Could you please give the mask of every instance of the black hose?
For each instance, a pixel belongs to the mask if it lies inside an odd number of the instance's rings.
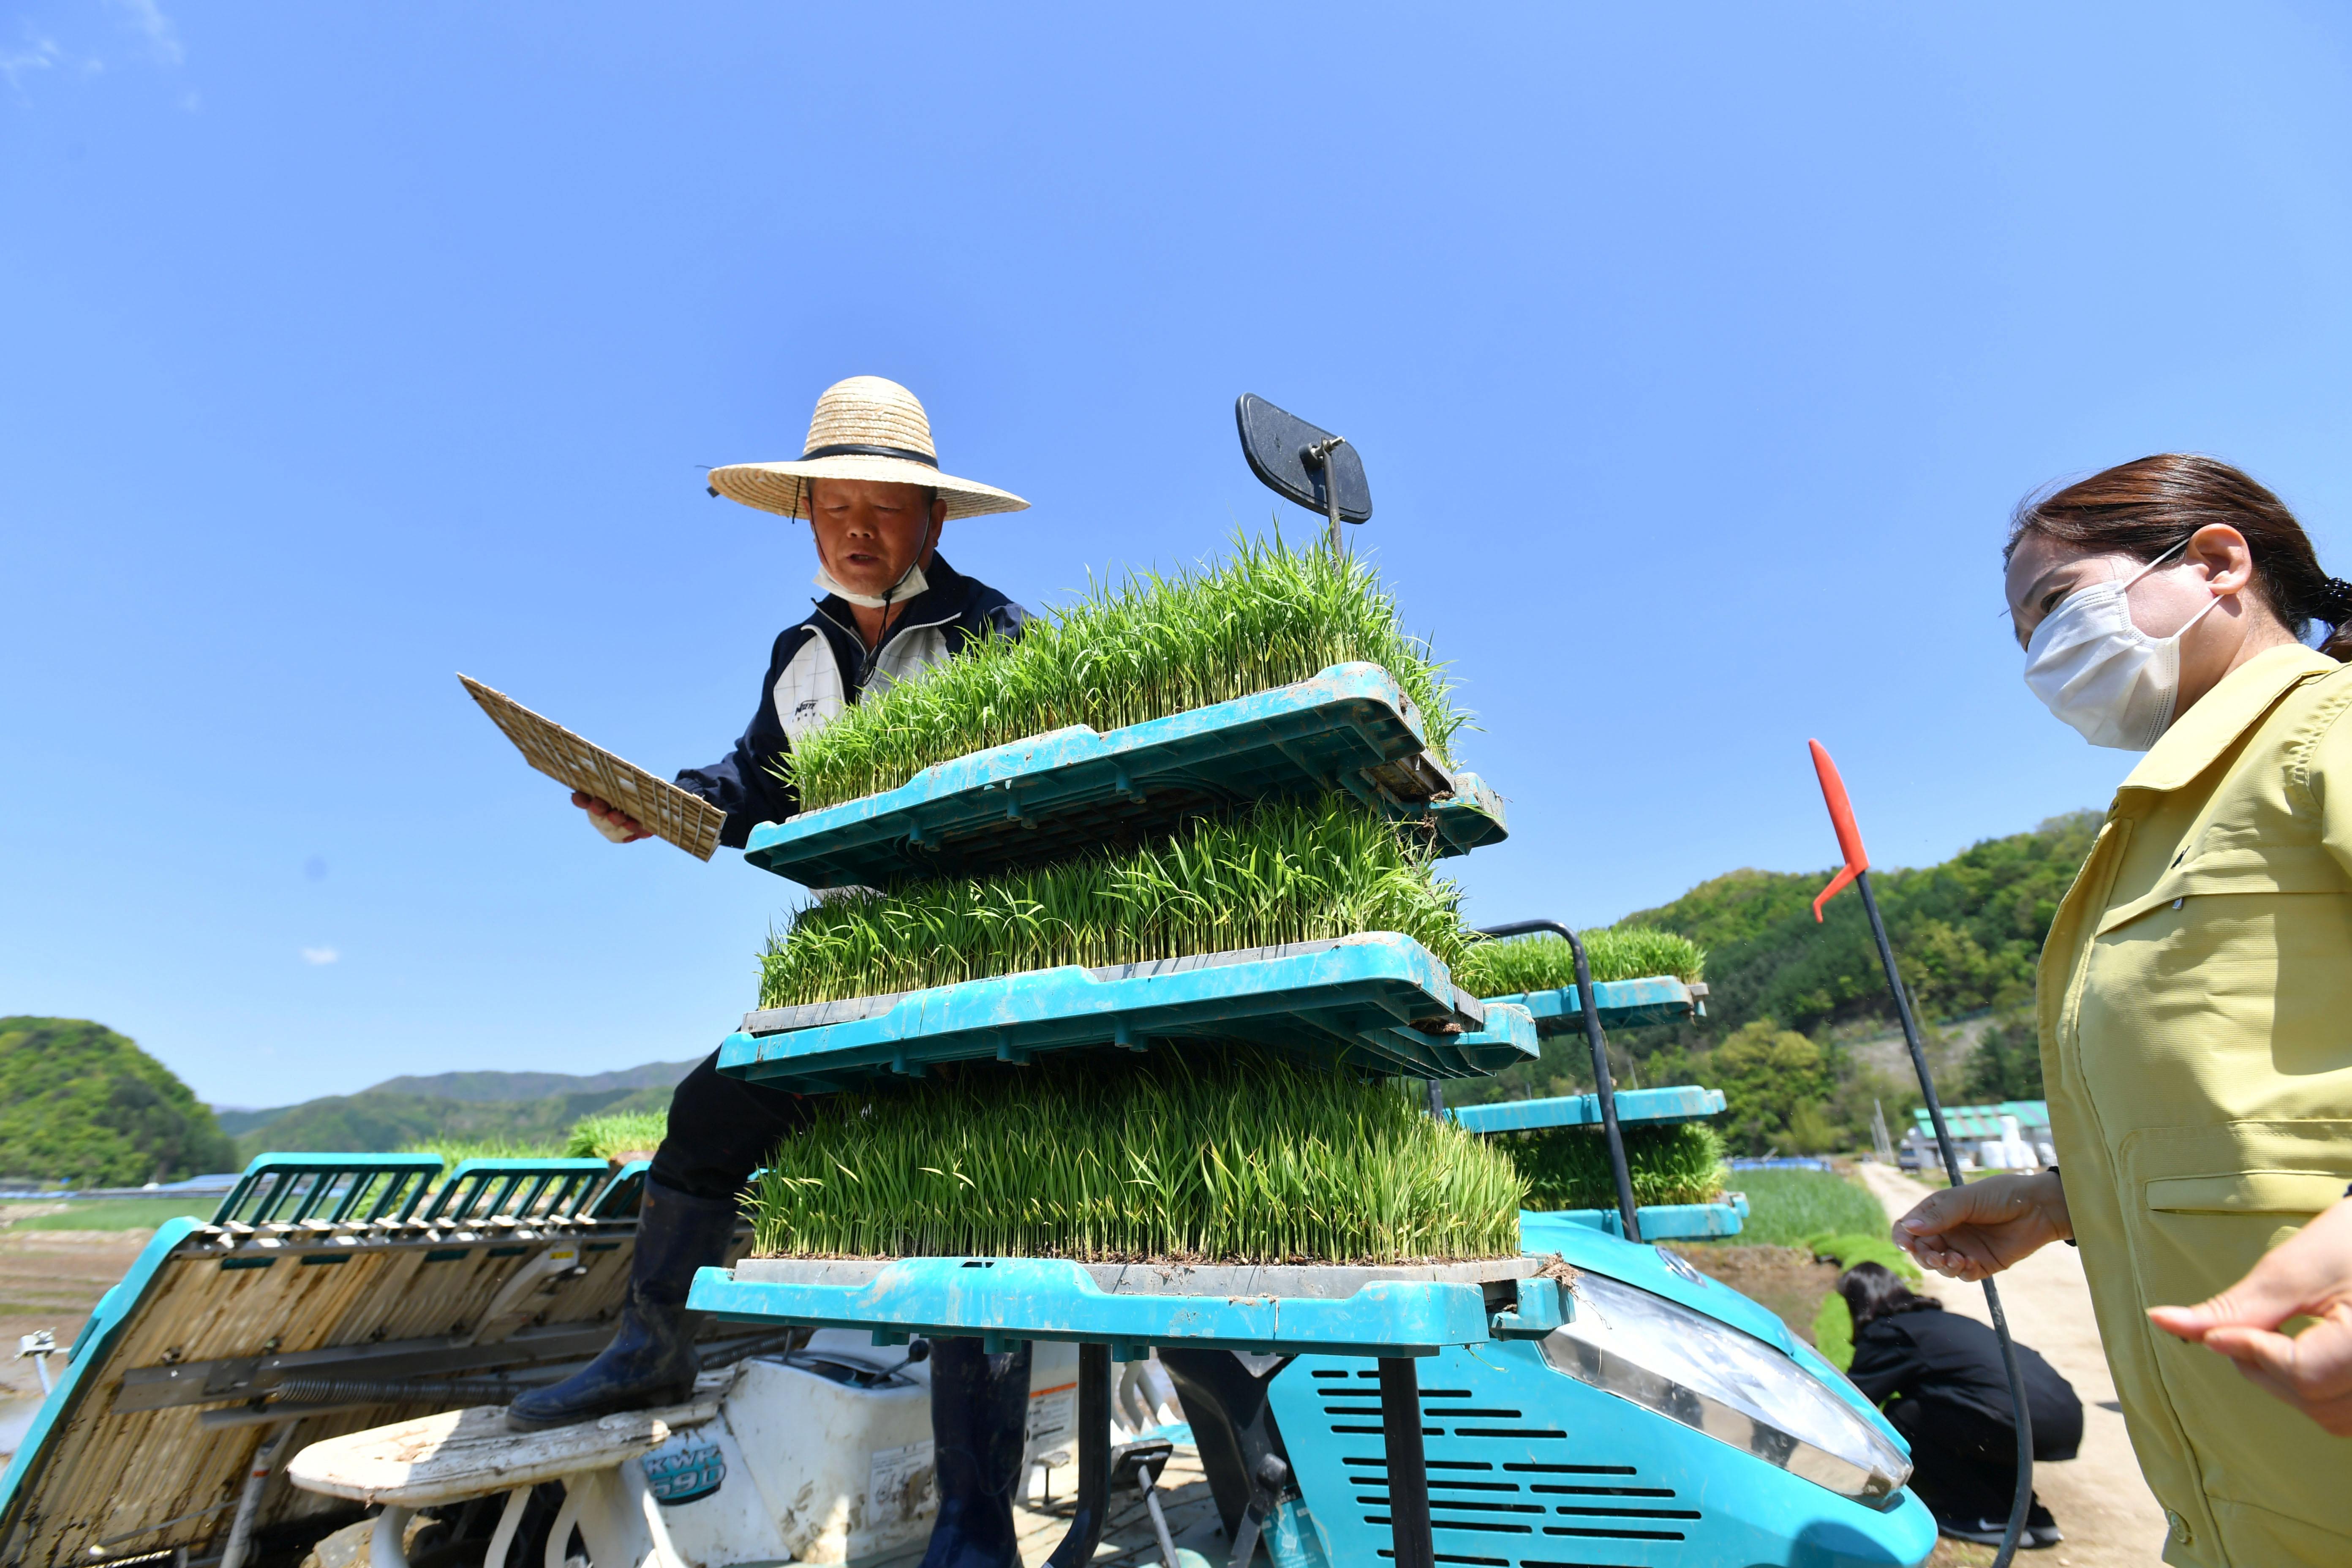
[[[2000,1347],[2012,1405],[2017,1447],[2017,1482],[2004,1538],[1990,1568],[2007,1568],[2020,1545],[2032,1495],[2033,1459],[2031,1415],[2015,1347],[1995,1285],[1990,1277],[1981,1282]],[[1895,1005],[1951,1187],[1956,1190],[1965,1183],[1947,1126],[1906,988],[1902,984],[1882,916],[1875,902],[1867,870],[1859,871],[1855,878]]]
[[[1613,1089],[1586,949],[1578,935],[1569,926],[1552,920],[1520,921],[1478,930],[1478,934],[1497,940],[1548,931],[1563,937],[1570,948],[1584,1025],[1591,1055],[1598,1100],[1614,1180],[1621,1222],[1625,1238],[1636,1244],[1643,1240],[1614,1099]]]

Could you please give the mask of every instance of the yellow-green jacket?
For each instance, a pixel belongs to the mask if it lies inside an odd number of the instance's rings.
[[[2057,913],[2038,972],[2042,1053],[2062,1176],[2105,1348],[2137,1457],[2172,1525],[2165,1559],[2182,1566],[2352,1563],[2352,1440],[2337,1438],[2244,1380],[2224,1358],[2153,1331],[2146,1307],[2198,1302],[2223,1289],[2352,1184],[2352,668],[2302,647],[2270,649],[2233,672],[2177,721],[2123,784],[2084,868]]]

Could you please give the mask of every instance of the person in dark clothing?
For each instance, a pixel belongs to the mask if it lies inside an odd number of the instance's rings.
[[[712,469],[711,493],[810,522],[819,560],[815,612],[777,637],[751,721],[723,760],[678,773],[677,784],[725,810],[720,843],[742,848],[753,826],[793,816],[800,802],[779,767],[795,742],[863,699],[990,637],[1017,637],[1028,614],[1000,592],[956,572],[936,551],[946,520],[1026,507],[1011,493],[939,473],[924,408],[907,389],[877,377],[856,377],[835,384],[820,398],[802,459]],[[782,1140],[806,1129],[812,1112],[801,1096],[719,1074],[714,1051],[674,1089],[666,1135],[648,1171],[628,1294],[614,1339],[595,1361],[571,1378],[517,1398],[507,1414],[509,1426],[530,1431],[679,1401],[690,1394],[698,1366],[685,1306],[695,1270],[723,1260],[751,1176]],[[1029,1346],[988,1355],[978,1339],[935,1340],[930,1359],[935,1453],[941,1505],[923,1568],[1007,1568],[1018,1561],[1012,1510],[1028,1396]],[[604,801],[573,795],[604,837],[624,844],[647,837],[639,824]]]
[[[2017,1444],[2012,1405],[1998,1338],[1991,1327],[1942,1309],[1939,1301],[1913,1293],[1892,1270],[1865,1261],[1843,1272],[1837,1285],[1853,1318],[1854,1354],[1846,1374],[1886,1415],[1911,1446],[1914,1469],[1909,1485],[1932,1511],[1943,1534],[1995,1545],[2003,1538],[2016,1487]],[[2016,1348],[2025,1387],[2036,1461],[2073,1459],[2084,1431],[2082,1404],[2070,1384],[2038,1353],[2020,1343]],[[2036,1496],[2020,1544],[2032,1549],[2055,1545],[2063,1539],[2057,1522]]]

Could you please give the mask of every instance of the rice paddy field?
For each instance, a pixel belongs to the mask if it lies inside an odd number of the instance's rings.
[[[1881,1235],[1888,1228],[1885,1212],[1875,1197],[1857,1183],[1833,1172],[1794,1170],[1742,1170],[1727,1174],[1727,1184],[1747,1194],[1751,1211],[1737,1244],[1802,1246],[1820,1235]]]
[[[667,1133],[667,1113],[664,1110],[604,1113],[584,1118],[570,1129],[561,1152],[566,1157],[591,1157],[611,1160],[656,1150]]]
[[[1615,1207],[1617,1197],[1606,1139],[1597,1128],[1572,1127],[1494,1138],[1528,1184],[1527,1208],[1543,1211]],[[1690,1205],[1717,1201],[1724,1190],[1723,1144],[1716,1131],[1702,1121],[1664,1124],[1629,1123],[1621,1129],[1636,1205]]]
[[[1444,759],[1466,721],[1425,643],[1403,631],[1396,603],[1363,558],[1318,548],[1292,551],[1276,536],[1272,542],[1237,539],[1229,558],[1166,575],[1144,573],[1097,584],[1074,604],[1031,623],[1018,640],[991,640],[861,703],[798,743],[784,765],[806,811],[895,788],[928,765],[1074,724],[1107,731],[1256,693],[1306,679],[1336,663],[1366,660],[1386,668],[1417,708],[1431,748]]]
[[[813,1128],[781,1145],[750,1197],[759,1256],[1037,1256],[1097,1260],[1381,1263],[1513,1256],[1524,1182],[1508,1155],[1486,1141],[1429,1118],[1395,1086],[1298,1068],[1246,1047],[1221,1053],[1080,1054],[1024,1068],[969,1063],[953,1075],[819,1099]]]

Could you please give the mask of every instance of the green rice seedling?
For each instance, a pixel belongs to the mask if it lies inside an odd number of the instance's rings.
[[[968,1063],[954,1074],[814,1100],[814,1125],[781,1144],[750,1197],[758,1255],[821,1257],[1023,1256],[1110,1260],[1392,1262],[1511,1256],[1518,1250],[1517,1216],[1523,1184],[1508,1155],[1452,1125],[1432,1121],[1389,1084],[1295,1067],[1251,1047],[1129,1053],[1074,1053],[1028,1068]]]
[[[562,1153],[571,1158],[591,1157],[610,1160],[626,1154],[656,1149],[667,1134],[667,1111],[626,1111],[592,1115],[573,1124],[566,1137]]]
[[[1621,1128],[1636,1205],[1686,1205],[1717,1202],[1724,1189],[1723,1144],[1714,1129],[1701,1121],[1673,1123],[1632,1123]],[[1614,1208],[1617,1197],[1606,1139],[1597,1128],[1570,1127],[1501,1136],[1494,1140],[1508,1154],[1529,1186],[1528,1208],[1541,1210]]]
[[[1566,942],[1554,934],[1511,939],[1475,941],[1454,971],[1456,984],[1480,996],[1516,994],[1572,986],[1575,983],[1572,952]],[[1670,974],[1689,983],[1702,979],[1705,953],[1694,942],[1675,933],[1643,927],[1600,928],[1581,932],[1595,983]]]
[[[1465,718],[1452,705],[1443,667],[1430,659],[1425,643],[1402,632],[1395,602],[1362,557],[1288,549],[1277,536],[1272,542],[1238,539],[1228,560],[1167,575],[1142,574],[1096,585],[1075,604],[1031,623],[1017,641],[992,639],[854,707],[797,744],[783,768],[809,810],[893,788],[936,763],[1064,727],[1083,724],[1105,731],[1304,680],[1333,664],[1364,659],[1387,668],[1416,707],[1431,746],[1443,757]]]
[[[940,879],[896,891],[835,896],[801,910],[762,954],[761,1005],[772,1007],[894,993],[1068,964],[1097,966],[1387,931],[1409,935],[1451,964],[1465,946],[1454,885],[1437,877],[1415,830],[1383,822],[1347,797],[1328,796],[1315,803],[1269,802],[1231,817],[1197,819],[1165,840],[979,879]]]

